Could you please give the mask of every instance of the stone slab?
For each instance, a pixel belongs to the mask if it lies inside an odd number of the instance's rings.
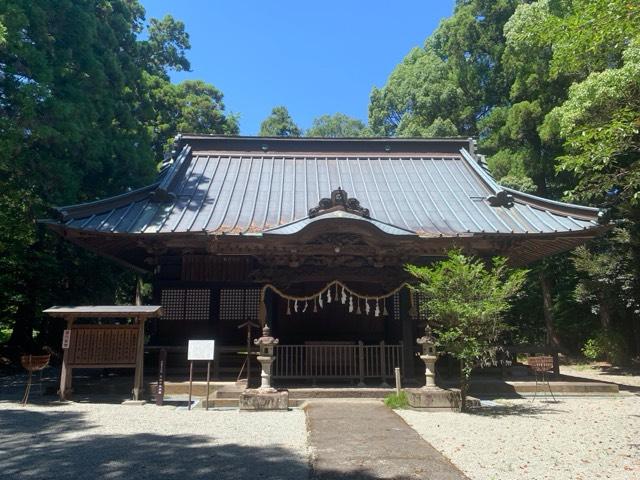
[[[287,410],[289,405],[289,392],[286,390],[280,390],[273,392],[265,392],[255,389],[257,390],[246,390],[240,394],[239,401],[239,410],[257,411],[280,410]]]
[[[124,400],[122,403],[122,405],[134,406],[142,406],[146,404],[146,401],[144,400]]]
[[[383,479],[406,480],[468,480],[466,476],[444,456],[421,437],[400,417],[379,400],[310,400],[306,408],[309,433],[309,441],[313,454],[311,479],[360,479],[364,480]]]
[[[460,391],[455,389],[446,390],[434,387],[433,388],[405,389],[406,396],[410,407],[426,411],[443,411],[447,410],[456,411],[460,411],[461,398]]]

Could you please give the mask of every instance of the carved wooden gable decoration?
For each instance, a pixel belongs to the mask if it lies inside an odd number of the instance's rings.
[[[327,213],[338,210],[342,210],[366,218],[370,218],[370,213],[368,209],[362,207],[358,199],[354,198],[349,198],[346,191],[339,187],[338,189],[332,191],[330,198],[322,198],[319,202],[318,206],[314,207],[309,210],[308,215],[311,218]]]

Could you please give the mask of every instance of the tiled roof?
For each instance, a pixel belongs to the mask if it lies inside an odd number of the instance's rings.
[[[311,222],[321,221],[323,215],[309,218],[309,210],[340,187],[369,211],[369,216],[357,219],[369,222],[388,234],[444,237],[485,233],[512,234],[532,234],[580,231],[598,226],[598,209],[551,201],[499,187],[470,151],[469,141],[458,140],[458,144],[424,140],[409,144],[406,140],[379,139],[379,143],[369,140],[317,141],[320,148],[313,148],[313,141],[273,139],[228,139],[213,137],[215,143],[200,141],[198,136],[183,138],[180,153],[154,185],[116,197],[92,203],[60,208],[65,228],[112,233],[148,233],[206,232],[213,234],[276,234],[295,233]]]

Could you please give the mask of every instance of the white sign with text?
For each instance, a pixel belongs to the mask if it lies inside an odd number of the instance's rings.
[[[214,356],[215,340],[189,340],[188,345],[188,361],[203,361],[213,360]]]
[[[67,329],[63,331],[62,348],[63,349],[69,349],[70,347],[71,334],[71,330]]]

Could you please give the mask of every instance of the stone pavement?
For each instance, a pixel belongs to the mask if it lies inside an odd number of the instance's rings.
[[[468,479],[450,461],[424,440],[396,414],[379,401],[344,401],[319,400],[309,402],[307,409],[307,419],[309,434],[309,441],[312,451],[312,479],[379,479],[464,480]]]

